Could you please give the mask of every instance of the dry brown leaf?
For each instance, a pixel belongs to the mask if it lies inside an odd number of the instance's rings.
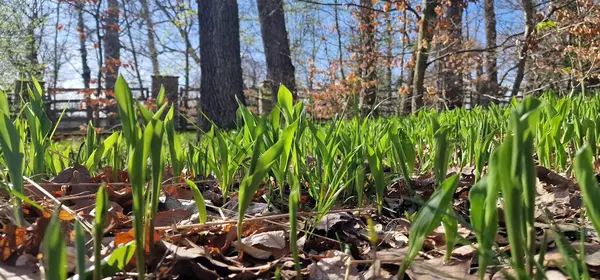
[[[246,245],[237,241],[235,241],[234,243],[233,241],[233,246],[238,249],[238,251],[246,253],[255,258],[264,260],[269,259],[272,255],[273,254],[269,251]]]
[[[310,271],[309,279],[316,280],[331,280],[354,279],[352,280],[362,279],[362,276],[358,274],[356,267],[351,266],[349,270],[349,277],[345,277],[349,263],[347,262],[351,259],[350,255],[341,254],[330,258],[321,258],[318,262],[310,264],[307,269]]]
[[[197,246],[189,248],[178,246],[176,245],[163,240],[160,240],[161,244],[169,251],[173,253],[178,259],[193,259],[206,256],[206,251],[203,247]]]
[[[244,245],[251,246],[261,245],[266,247],[278,249],[282,249],[286,247],[286,243],[284,231],[280,230],[281,231],[273,231],[260,233],[256,234],[246,237],[241,240]]]
[[[547,270],[545,274],[547,280],[567,280],[568,278],[563,274],[559,271],[555,270]]]
[[[406,272],[411,279],[425,280],[434,279],[459,279],[463,280],[472,279],[477,279],[477,276],[469,274],[470,260],[463,261],[453,260],[446,264],[444,263],[443,258],[429,260],[417,259],[412,262],[410,267]]]
[[[156,214],[154,225],[156,227],[166,226],[170,226],[178,223],[190,217],[193,213],[190,211],[183,209],[174,209],[176,210],[163,211]]]
[[[350,214],[344,213],[331,213],[324,216],[323,216],[319,222],[316,227],[316,229],[321,230],[327,231],[334,227],[336,225],[340,223],[349,221],[351,218]]]
[[[473,246],[469,245],[465,245],[454,249],[452,252],[452,256],[456,257],[460,257],[462,258],[467,257],[471,257],[476,253],[477,249]]]

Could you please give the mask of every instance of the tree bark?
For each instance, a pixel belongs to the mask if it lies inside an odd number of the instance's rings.
[[[442,63],[443,67],[442,73],[442,82],[445,93],[448,109],[452,109],[463,106],[463,85],[461,68],[459,64],[460,62],[458,58],[449,55]],[[450,5],[446,7],[445,14],[445,19],[449,22],[446,31],[451,39],[449,46],[443,46],[444,49],[440,55],[451,54],[460,49],[462,45],[462,22],[463,8],[461,4],[464,1],[458,0],[451,0]]]
[[[518,55],[517,70],[513,86],[511,92],[511,96],[513,97],[517,96],[520,89],[521,84],[524,77],[524,73],[529,49],[534,34],[535,26],[535,21],[534,8],[532,0],[522,0],[523,10],[526,24],[525,28],[524,37],[521,48]]]
[[[360,66],[361,79],[363,84],[362,89],[362,102],[360,102],[360,107],[362,115],[365,116],[369,114],[375,105],[377,94],[377,77],[376,66],[377,54],[375,53],[376,49],[375,31],[375,14],[373,8],[373,4],[371,0],[360,0],[361,7],[359,11],[361,29],[359,27],[359,31],[362,41],[360,54],[362,62]]]
[[[284,85],[292,92],[294,99],[297,99],[295,80],[295,69],[292,63],[288,35],[286,28],[283,4],[283,0],[257,0],[257,4],[261,28],[261,33],[262,37],[267,68],[267,78],[271,94],[272,104],[277,104],[277,95],[280,83]],[[269,112],[269,108],[264,108]]]
[[[498,85],[497,53],[495,47],[497,43],[496,22],[496,18],[494,4],[495,0],[484,0],[485,25],[486,35],[486,45],[488,49],[486,56],[486,63],[485,67],[487,72],[487,90],[489,91],[489,95],[496,96],[499,90]]]
[[[237,104],[236,97],[245,105],[245,99],[243,93],[243,81],[240,52],[239,23],[237,0],[198,0],[199,8],[200,40],[201,74],[201,109],[204,114],[219,127],[225,129],[231,129],[235,128]],[[206,129],[210,128],[210,123],[203,115],[199,114],[201,128]]]
[[[146,26],[148,45],[148,49],[152,65],[152,71],[153,75],[159,75],[160,71],[158,59],[158,53],[156,47],[155,39],[154,34],[154,23],[151,15],[149,11],[149,6],[147,0],[140,0],[141,6],[141,15],[142,19],[146,22]]]
[[[82,74],[81,74],[85,90],[90,88],[91,71],[88,64],[87,55],[86,41],[87,39],[86,28],[83,16],[83,3],[78,2],[76,7],[77,11],[77,25],[79,37],[79,48],[82,66]]]
[[[435,8],[438,4],[438,0],[423,0],[423,8],[422,6],[423,13],[421,17],[421,22],[419,26],[419,31],[417,39],[417,48],[413,82],[412,99],[412,111],[415,112],[423,106],[424,80],[428,57],[428,51],[431,44],[433,33],[432,31],[436,17]]]
[[[119,4],[118,0],[108,0],[108,10],[106,13],[106,19],[104,39],[105,65],[106,70],[105,75],[105,90],[114,91],[115,85],[118,75],[120,64],[120,46],[121,48],[119,37]]]

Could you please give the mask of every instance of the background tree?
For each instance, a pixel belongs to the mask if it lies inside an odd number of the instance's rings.
[[[235,0],[214,1],[210,0],[199,0],[200,47],[201,67],[202,74],[201,79],[201,111],[220,128],[235,128],[237,105],[236,96],[242,103],[246,103],[243,93],[243,82],[241,64],[240,49],[238,7]],[[207,128],[211,125],[204,117],[200,116],[201,127]]]
[[[152,72],[155,76],[160,74],[160,68],[158,58],[158,54],[156,46],[154,32],[155,34],[154,22],[149,7],[148,0],[140,0],[141,8],[141,12],[140,17],[144,20],[146,25],[147,39],[147,44],[152,66]]]
[[[117,79],[121,63],[120,58],[120,53],[121,45],[119,37],[120,30],[119,21],[119,14],[120,12],[118,0],[107,0],[108,6],[105,16],[105,23],[104,27],[105,31],[104,37],[105,67],[105,90],[114,91],[115,84]]]
[[[257,4],[260,21],[262,38],[267,69],[267,74],[268,88],[270,89],[272,102],[274,105],[277,101],[277,93],[280,84],[282,84],[292,91],[295,100],[297,98],[295,76],[295,69],[292,63],[288,37],[285,21],[283,0],[257,0]],[[270,111],[268,107],[264,110]]]
[[[423,95],[425,91],[424,82],[426,68],[428,64],[427,61],[429,56],[428,52],[430,48],[433,36],[433,28],[435,24],[436,16],[436,8],[439,2],[435,0],[423,0],[422,11],[416,45],[414,75],[412,89],[412,111],[415,112],[423,106]]]
[[[525,20],[525,27],[523,39],[520,49],[518,53],[518,59],[516,69],[515,79],[512,88],[511,92],[511,96],[517,96],[521,87],[522,82],[525,74],[525,68],[528,54],[531,44],[533,44],[533,39],[535,31],[535,21],[534,6],[532,0],[522,0],[523,12]]]
[[[446,104],[449,109],[453,109],[458,107],[462,107],[463,101],[463,79],[462,62],[460,58],[456,56],[450,55],[442,60],[443,67],[441,81],[445,95]],[[462,28],[463,4],[463,0],[451,0],[445,8],[444,16],[446,26],[444,27],[446,38],[444,38],[447,43],[443,45],[443,49],[440,54],[442,56],[455,53],[463,47],[462,40]]]
[[[496,26],[496,17],[494,5],[495,0],[484,0],[485,27],[486,41],[486,46],[488,49],[486,55],[486,62],[485,66],[487,74],[487,85],[483,88],[488,90],[489,94],[493,96],[496,96],[499,90],[498,85],[497,53],[496,45],[497,43]]]

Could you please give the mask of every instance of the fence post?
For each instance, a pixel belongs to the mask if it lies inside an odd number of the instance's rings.
[[[152,75],[152,97],[155,98],[157,97],[159,92],[160,92],[161,86],[165,88],[165,97],[171,105],[175,106],[174,121],[176,129],[180,129],[179,112],[179,86],[178,82],[179,76]]]

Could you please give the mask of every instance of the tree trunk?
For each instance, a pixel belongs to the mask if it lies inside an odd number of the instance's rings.
[[[425,72],[427,65],[429,46],[430,48],[433,32],[434,22],[436,18],[435,8],[438,4],[438,0],[423,0],[423,8],[422,6],[423,13],[421,17],[421,22],[419,27],[419,31],[416,44],[417,44],[417,48],[413,82],[412,99],[412,111],[415,112],[423,106],[424,82]]]
[[[199,8],[200,38],[201,76],[201,111],[220,128],[229,129],[235,128],[237,104],[236,97],[245,105],[245,99],[243,93],[243,81],[240,52],[239,23],[237,0],[198,0]],[[199,113],[200,124],[203,129],[208,129],[211,123]]]
[[[518,94],[524,75],[527,57],[530,45],[531,44],[535,29],[535,21],[534,8],[532,0],[522,0],[523,9],[525,20],[526,25],[524,34],[524,38],[519,54],[517,65],[517,70],[513,86],[511,92],[511,96],[514,97]]]
[[[84,88],[89,90],[90,86],[91,72],[90,68],[88,64],[87,56],[86,39],[87,39],[86,28],[83,16],[83,3],[77,1],[77,17],[78,15],[77,25],[79,36],[79,48],[82,66],[82,73],[81,75],[83,80]]]
[[[462,74],[460,65],[460,59],[449,55],[442,63],[442,82],[445,93],[448,109],[452,109],[463,106],[463,87]],[[445,19],[449,22],[446,31],[451,39],[450,46],[443,46],[444,49],[440,55],[451,54],[460,49],[462,44],[462,20],[463,8],[460,4],[464,1],[458,0],[451,0],[445,11]]]
[[[339,16],[339,9],[338,0],[335,0],[334,5],[335,3],[334,10],[335,26],[337,37],[338,58],[339,62],[340,72],[342,81],[345,81],[346,77],[345,76],[344,65],[343,52],[342,37]]]
[[[106,70],[105,75],[105,89],[113,92],[118,75],[120,62],[120,55],[119,24],[119,4],[118,0],[108,0],[108,9],[105,21],[106,21],[104,38],[105,66]]]
[[[360,102],[360,108],[363,116],[368,115],[374,107],[377,98],[377,78],[376,65],[377,55],[375,52],[376,43],[375,36],[375,16],[373,8],[373,4],[371,0],[360,0],[361,7],[359,12],[360,14],[360,26],[359,31],[362,43],[359,47],[361,48],[360,54],[362,62],[360,66],[361,79],[363,84],[362,88],[363,92],[362,97],[362,102]]]
[[[295,84],[295,69],[292,63],[287,30],[286,31],[285,20],[283,5],[283,0],[257,0],[257,4],[261,28],[261,33],[263,42],[267,68],[267,76],[273,104],[277,104],[277,95],[280,83],[284,85],[292,92],[294,99],[297,99]],[[264,108],[269,112],[269,108]]]
[[[131,27],[131,23],[130,23],[127,9],[126,4],[126,0],[122,0],[122,5],[123,5],[122,9],[126,27],[128,39],[130,44],[131,52],[134,63],[134,68],[138,82],[138,86],[140,89],[140,96],[142,99],[146,99],[143,88],[143,82],[141,76],[139,64],[137,56],[137,52],[135,47],[136,45],[132,36]]]
[[[39,48],[36,33],[35,35],[35,30],[38,25],[41,21],[38,9],[35,6],[32,10],[32,14],[30,18],[26,29],[28,40],[28,49],[26,58],[29,64],[29,69],[27,69],[28,74],[35,76],[38,80],[43,81],[41,67],[39,63],[38,56]]]
[[[149,6],[147,0],[140,0],[141,6],[141,15],[142,19],[146,22],[146,26],[148,45],[148,49],[152,65],[152,71],[153,75],[159,75],[160,71],[158,59],[158,53],[156,47],[154,33],[154,23],[151,15],[149,11]]]
[[[496,48],[497,41],[496,24],[496,18],[494,4],[494,0],[485,0],[484,3],[485,23],[486,35],[486,45],[488,49],[486,57],[487,84],[488,94],[492,96],[496,96],[499,90],[498,85],[497,53]]]

